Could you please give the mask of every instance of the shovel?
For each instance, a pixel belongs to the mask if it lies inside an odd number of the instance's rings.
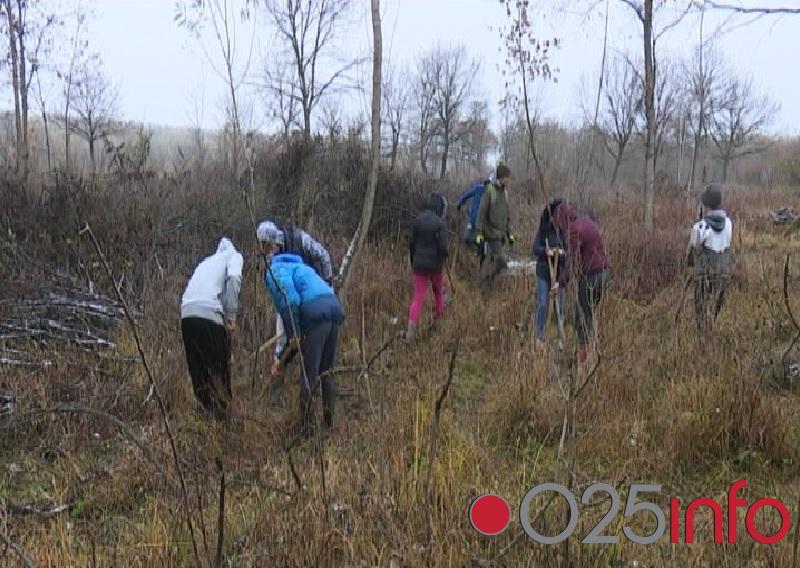
[[[564,347],[564,341],[565,335],[563,317],[561,312],[558,308],[558,295],[554,295],[551,299],[556,316],[558,328],[559,339],[558,346],[560,351],[563,351]],[[552,283],[556,281],[557,271],[556,267],[557,267],[558,258],[547,256],[548,268],[549,268],[550,282]],[[545,239],[547,249],[550,249],[548,240]],[[560,249],[557,254],[561,254]]]

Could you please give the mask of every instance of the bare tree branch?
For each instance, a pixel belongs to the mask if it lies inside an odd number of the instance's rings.
[[[788,14],[800,14],[800,7],[791,8],[789,7],[746,7],[727,4],[722,3],[711,0],[702,0],[702,4],[714,9],[734,12],[742,14],[761,14],[765,15]]]

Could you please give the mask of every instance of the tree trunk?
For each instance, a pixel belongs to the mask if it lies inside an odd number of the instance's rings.
[[[306,144],[309,144],[311,140],[311,132],[310,117],[311,111],[310,104],[306,97],[304,97],[302,102],[303,110],[303,128],[304,140]]]
[[[427,151],[426,153],[427,145],[427,141],[423,141],[421,136],[420,142],[419,157],[420,161],[420,165],[423,173],[427,175],[428,174],[427,163]]]
[[[533,123],[531,118],[529,101],[528,96],[527,80],[525,66],[524,62],[520,62],[520,66],[522,82],[524,107],[529,139],[529,147],[533,158],[537,176],[542,194],[549,200],[546,190],[543,171],[541,167],[536,149]]]
[[[17,35],[17,42],[19,46],[19,82],[21,114],[22,134],[22,153],[21,162],[23,179],[27,180],[29,169],[29,147],[28,124],[29,105],[28,102],[28,79],[26,62],[25,43],[25,29],[19,29]],[[18,12],[18,21],[21,28],[23,17],[23,0],[17,0]]]
[[[444,146],[442,155],[441,160],[440,179],[444,179],[446,175],[449,149],[450,144],[450,140],[449,127],[445,128],[444,135]]]
[[[391,172],[395,170],[398,151],[399,145],[399,130],[393,130],[392,142],[391,157],[390,168]]]
[[[346,301],[347,294],[356,261],[366,239],[371,221],[379,170],[380,153],[381,111],[382,59],[382,39],[380,15],[380,0],[371,0],[372,27],[374,40],[373,57],[371,132],[371,166],[368,185],[363,205],[362,216],[357,231],[357,237],[349,266],[345,274],[340,294],[342,300]]]
[[[622,160],[622,151],[621,149],[616,157],[615,155],[615,161],[612,175],[611,180],[609,185],[613,188],[615,185]]]
[[[722,181],[724,184],[727,180],[728,172],[731,159],[730,153],[726,151],[726,153],[723,157],[723,164]]]
[[[644,45],[645,67],[645,98],[646,120],[645,156],[644,203],[644,225],[646,230],[653,230],[653,210],[655,175],[654,148],[655,120],[654,89],[655,82],[654,63],[654,46],[652,37],[653,25],[653,0],[644,0]]]
[[[19,63],[17,45],[17,39],[16,20],[10,0],[4,0],[4,6],[6,13],[9,39],[10,67],[15,113],[16,151],[15,162],[17,174],[21,173],[22,159],[23,152],[22,147],[23,139],[19,76]]]
[[[97,138],[92,134],[90,134],[87,139],[89,148],[91,170],[94,175],[97,171],[96,166],[95,141],[96,142],[95,138]]]

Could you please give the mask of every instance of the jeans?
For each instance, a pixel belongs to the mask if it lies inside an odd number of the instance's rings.
[[[545,278],[537,277],[537,290],[536,297],[537,299],[535,311],[536,335],[537,339],[543,340],[548,317],[549,306],[550,302],[550,284],[549,280]],[[556,299],[557,317],[563,321],[564,313],[564,305],[565,291],[563,287],[559,287],[559,291]]]

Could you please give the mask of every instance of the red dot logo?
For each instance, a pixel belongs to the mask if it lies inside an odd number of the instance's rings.
[[[472,504],[469,510],[469,517],[472,527],[477,531],[484,535],[493,536],[500,534],[508,527],[511,519],[511,510],[509,505],[502,497],[492,494],[479,496]]]

